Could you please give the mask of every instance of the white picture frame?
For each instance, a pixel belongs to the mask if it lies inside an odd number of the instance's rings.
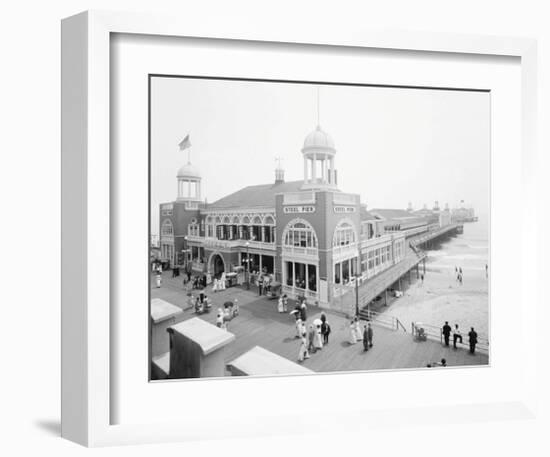
[[[86,12],[64,20],[62,26],[62,437],[89,446],[208,439],[210,434],[199,420],[189,424],[185,421],[122,423],[113,420],[111,401],[118,390],[112,382],[111,342],[116,339],[111,324],[110,251],[112,247],[110,229],[111,188],[110,85],[111,64],[110,41],[113,34],[135,34],[153,37],[212,38],[219,40],[278,43],[329,47],[334,51],[351,47],[406,51],[414,53],[448,53],[483,56],[509,56],[521,59],[521,184],[522,218],[521,233],[521,315],[523,328],[535,322],[541,295],[541,288],[535,269],[527,266],[539,263],[537,219],[537,145],[536,141],[537,51],[536,41],[531,39],[398,31],[336,29],[329,31],[295,30],[274,26],[257,30],[251,21],[249,28],[233,29],[230,23],[184,24],[175,18],[153,15],[104,12]],[[328,425],[312,424],[300,433],[331,426],[350,427],[369,426],[382,417],[387,421],[401,423],[440,413],[454,420],[469,420],[473,418],[530,417],[536,410],[536,353],[532,353],[522,362],[522,374],[523,394],[514,393],[505,401],[452,406],[432,401],[425,408],[411,407],[384,411],[367,409],[362,404],[332,412]],[[292,423],[268,413],[259,417],[235,416],[236,429],[220,430],[216,438],[297,432]],[[536,335],[523,332],[521,344],[536,347]],[[288,418],[300,421],[300,415],[289,414]]]

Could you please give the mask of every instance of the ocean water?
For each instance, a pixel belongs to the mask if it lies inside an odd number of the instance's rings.
[[[424,284],[415,281],[405,292],[405,296],[395,300],[385,311],[398,318],[409,327],[411,322],[421,322],[441,327],[445,320],[454,325],[456,323],[465,331],[474,326],[481,337],[487,338],[489,329],[489,312],[488,281],[485,268],[489,263],[489,238],[488,223],[483,219],[477,222],[464,224],[464,233],[450,239],[427,251],[426,272]],[[462,268],[464,280],[461,286],[456,279],[455,268]]]
[[[481,271],[485,276],[485,267],[489,262],[489,229],[486,220],[481,220],[477,222],[464,224],[464,233],[441,244],[438,248],[427,251],[428,257],[427,265],[432,269],[450,270],[454,272],[455,267],[461,267],[464,273],[468,272]]]

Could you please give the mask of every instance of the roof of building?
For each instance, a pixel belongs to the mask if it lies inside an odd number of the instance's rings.
[[[408,211],[404,209],[387,209],[377,208],[370,210],[371,214],[377,215],[384,219],[403,219],[408,218],[406,219],[416,217]]]
[[[184,165],[178,170],[177,177],[180,178],[201,178],[200,173],[198,169],[189,162],[188,163]]]
[[[360,217],[361,221],[376,220],[376,217],[367,210],[366,206],[362,205],[360,207]]]
[[[207,355],[235,340],[235,335],[199,318],[195,317],[185,321],[181,322],[171,327],[172,331],[176,332],[197,343],[200,347],[204,355]]]
[[[275,195],[279,193],[288,192],[295,192],[300,191],[304,181],[293,181],[286,182],[274,183],[250,186],[243,188],[208,205],[206,209],[213,209],[217,208],[221,209],[237,207],[239,208],[260,207],[275,207]]]
[[[327,149],[335,153],[335,146],[332,137],[319,126],[306,136],[302,151],[307,152],[308,150]]]
[[[179,307],[159,298],[153,298],[151,301],[151,318],[155,324],[162,322],[178,315],[182,313],[182,311]]]
[[[315,372],[281,356],[265,349],[259,346],[256,346],[227,364],[230,369],[235,369],[240,373],[247,375],[257,375],[261,376],[293,374],[311,374]]]

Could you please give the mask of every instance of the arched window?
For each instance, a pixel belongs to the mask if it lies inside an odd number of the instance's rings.
[[[271,216],[267,216],[265,219],[264,224],[267,225],[275,225],[275,221],[273,217]]]
[[[250,218],[248,216],[244,216],[242,220],[242,224],[245,225],[249,225],[250,223]]]
[[[223,220],[223,224],[227,224],[227,225],[231,223],[230,218],[227,216],[225,216]]]
[[[337,226],[334,233],[333,242],[333,247],[347,246],[356,242],[356,234],[355,230],[353,226],[350,222],[346,221],[341,221]]]
[[[252,224],[255,225],[261,225],[262,223],[262,221],[260,217],[259,216],[255,216],[253,219]]]
[[[238,216],[234,216],[232,222],[232,224],[237,225],[241,224],[240,223],[240,218]]]
[[[312,226],[307,221],[301,220],[290,221],[283,234],[283,244],[286,246],[309,248],[317,248],[318,244],[316,234]]]
[[[173,225],[170,219],[165,219],[162,224],[161,227],[161,236],[173,236],[174,232],[173,227]]]

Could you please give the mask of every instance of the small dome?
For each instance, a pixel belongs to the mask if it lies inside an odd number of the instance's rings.
[[[197,168],[193,166],[189,161],[188,163],[183,166],[178,170],[177,177],[180,178],[201,178],[200,174]]]
[[[306,152],[311,149],[328,149],[333,151],[331,152],[335,152],[335,148],[333,140],[329,134],[322,130],[320,126],[317,126],[317,128],[309,134],[306,137],[302,151]]]

